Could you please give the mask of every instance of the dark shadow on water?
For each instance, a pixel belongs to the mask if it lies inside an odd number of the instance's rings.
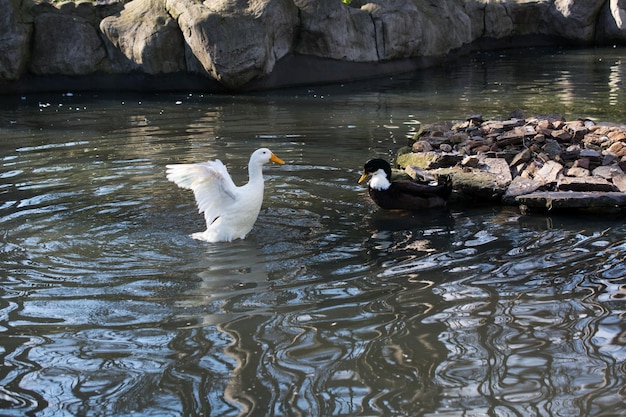
[[[580,229],[582,223],[594,228],[612,227],[623,223],[626,218],[626,213],[614,213],[596,214],[572,213],[561,212],[560,214],[543,214],[537,213],[533,214],[521,215],[518,220],[520,227],[536,230],[544,230],[563,229],[567,230]]]
[[[437,208],[435,209],[426,209],[418,212],[414,212],[379,210],[373,214],[370,220],[370,226],[377,231],[397,231],[411,229],[423,229],[435,227],[443,227],[450,228],[454,227],[455,222],[450,212],[447,208]]]

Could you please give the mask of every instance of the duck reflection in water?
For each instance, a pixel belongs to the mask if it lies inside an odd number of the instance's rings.
[[[412,212],[394,212],[382,210],[374,213],[370,219],[370,226],[373,231],[371,237],[375,243],[375,249],[395,252],[408,250],[412,252],[432,253],[446,251],[451,244],[451,234],[454,229],[455,220],[447,209],[441,210],[427,209],[419,214]]]

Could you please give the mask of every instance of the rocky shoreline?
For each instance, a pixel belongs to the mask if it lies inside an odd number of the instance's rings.
[[[626,45],[626,28],[621,24],[626,8],[623,2],[564,0],[510,0],[506,1],[416,0],[273,0],[227,1],[163,0],[87,0],[65,1],[39,0],[0,0],[0,94],[19,94],[31,92],[106,90],[165,91],[174,89],[211,92],[246,91],[331,82],[340,82],[411,71],[440,63],[452,56],[460,56],[474,51],[546,45],[583,47]]]
[[[559,115],[548,115],[525,117],[519,110],[502,120],[485,120],[479,115],[472,115],[459,122],[448,121],[421,127],[408,146],[399,150],[395,162],[396,166],[415,179],[427,181],[445,173],[452,176],[454,191],[452,201],[486,201],[508,205],[518,205],[523,212],[535,211],[594,212],[620,212],[626,209],[626,126],[598,123],[588,119],[567,120]]]

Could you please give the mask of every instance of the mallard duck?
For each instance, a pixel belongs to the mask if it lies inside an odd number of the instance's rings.
[[[226,167],[220,160],[210,161],[202,163],[167,165],[167,179],[175,183],[180,187],[186,189],[191,189],[194,193],[198,208],[200,213],[204,213],[207,227],[206,231],[191,234],[193,238],[210,242],[229,242],[236,239],[244,239],[254,226],[262,205],[264,190],[264,179],[262,173],[262,166],[270,161],[280,164],[285,163],[265,147],[252,152],[248,165],[249,179],[248,183],[242,186],[236,186],[229,174]]]
[[[439,177],[437,185],[424,184],[411,180],[391,180],[391,165],[385,160],[376,158],[366,162],[363,173],[357,182],[362,183],[367,177],[371,175],[368,185],[369,194],[373,201],[383,209],[415,211],[425,209],[445,206],[452,190],[452,184],[450,176],[443,175]]]

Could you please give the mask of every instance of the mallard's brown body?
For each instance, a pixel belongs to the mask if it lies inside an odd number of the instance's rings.
[[[443,175],[439,176],[437,185],[430,185],[411,180],[391,180],[391,165],[383,159],[376,158],[368,161],[364,166],[364,171],[360,178],[359,183],[371,176],[368,186],[369,195],[376,204],[384,209],[414,211],[445,206],[452,190],[452,181],[450,175]]]
[[[405,210],[414,211],[445,206],[452,190],[452,183],[449,176],[439,178],[439,184],[435,186],[425,184],[421,184],[410,180],[402,180],[392,181],[390,187],[385,190],[368,189],[370,196],[375,203],[383,209],[394,210]]]

